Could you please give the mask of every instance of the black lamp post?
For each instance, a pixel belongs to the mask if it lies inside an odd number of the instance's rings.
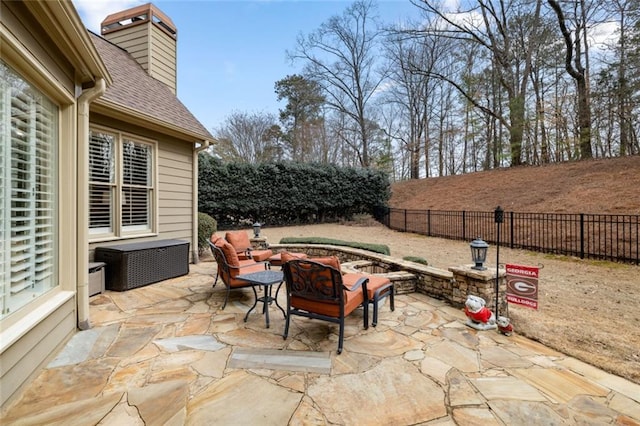
[[[472,269],[479,270],[487,270],[483,265],[486,260],[489,245],[484,241],[478,237],[470,243],[472,259],[476,266],[472,266]]]
[[[259,222],[255,222],[253,225],[254,238],[259,238],[260,235],[261,225]]]
[[[496,244],[496,262],[495,295],[496,299],[495,304],[495,314],[497,319],[499,312],[499,258],[500,236],[501,225],[504,220],[504,211],[499,205],[494,211],[494,221],[496,224],[497,235]]]

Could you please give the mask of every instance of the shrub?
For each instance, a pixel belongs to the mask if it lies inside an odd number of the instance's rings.
[[[425,259],[421,257],[413,256],[406,256],[402,258],[404,259],[402,260],[410,261],[416,263],[423,264],[428,266],[428,261]]]
[[[217,222],[214,218],[209,215],[205,213],[199,212],[198,215],[198,252],[201,256],[205,250],[209,248],[208,241],[213,233],[217,232]]]
[[[280,240],[280,244],[323,244],[340,246],[344,246],[366,250],[377,253],[388,255],[390,255],[390,248],[386,245],[355,242],[350,242],[334,239],[319,237],[285,237]]]

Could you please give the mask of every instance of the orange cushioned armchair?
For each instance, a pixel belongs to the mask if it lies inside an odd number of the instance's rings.
[[[262,261],[266,261],[273,255],[273,251],[269,249],[259,250],[254,250],[251,245],[250,239],[248,235],[245,231],[230,231],[225,234],[225,239],[235,248],[239,260],[252,259],[259,262]]]
[[[287,312],[283,337],[287,339],[291,316],[295,315],[332,322],[339,324],[339,336],[337,353],[341,354],[343,347],[345,318],[361,305],[364,309],[364,328],[368,329],[368,307],[367,284],[369,279],[364,275],[354,283],[348,286],[343,281],[343,277],[339,269],[339,262],[337,257],[320,258],[313,260],[290,258],[283,252],[283,268],[287,293]]]
[[[218,277],[222,280],[225,285],[227,290],[222,308],[225,308],[228,300],[229,294],[232,289],[251,287],[254,292],[254,296],[258,299],[254,285],[242,280],[238,280],[236,277],[241,274],[263,271],[271,266],[268,262],[257,262],[251,259],[241,261],[238,258],[236,251],[232,245],[227,242],[224,238],[213,238],[208,241],[217,264],[217,273],[215,281],[213,285],[215,287]]]

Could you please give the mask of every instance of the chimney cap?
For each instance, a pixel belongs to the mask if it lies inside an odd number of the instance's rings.
[[[102,35],[126,26],[137,24],[141,22],[151,22],[157,25],[173,37],[177,38],[177,28],[170,18],[159,9],[151,3],[142,5],[109,15],[101,22],[101,33]]]

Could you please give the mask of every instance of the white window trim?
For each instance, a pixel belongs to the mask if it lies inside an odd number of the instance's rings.
[[[93,233],[89,230],[89,243],[156,236],[158,235],[159,183],[159,169],[158,162],[159,154],[158,141],[131,133],[104,126],[90,124],[90,132],[101,132],[112,134],[115,138],[115,143],[114,151],[116,159],[115,162],[116,169],[115,174],[115,195],[113,203],[118,206],[113,217],[113,230],[110,232],[98,233]],[[149,218],[150,224],[149,228],[140,229],[136,230],[135,227],[129,227],[125,230],[122,224],[122,197],[123,179],[122,148],[124,139],[127,139],[152,146],[152,153],[151,178],[152,178],[149,214]]]

